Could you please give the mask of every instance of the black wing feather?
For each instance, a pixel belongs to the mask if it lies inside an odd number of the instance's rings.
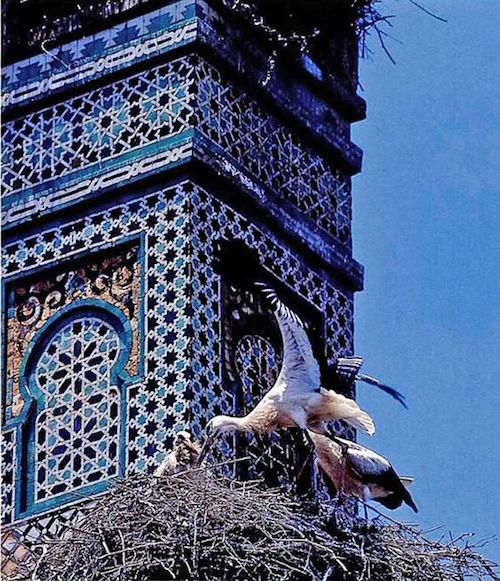
[[[377,379],[363,374],[357,374],[356,379],[377,387],[398,401],[403,407],[407,409],[408,407],[405,400],[405,396],[394,388],[385,384],[381,382]]]

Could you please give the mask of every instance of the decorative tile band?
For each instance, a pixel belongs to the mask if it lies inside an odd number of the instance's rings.
[[[90,179],[86,179],[44,196],[33,196],[27,200],[14,203],[3,212],[2,223],[5,226],[36,215],[44,214],[56,207],[61,207],[72,202],[101,191],[112,186],[131,181],[138,176],[143,176],[169,166],[175,166],[190,159],[192,154],[192,145],[190,141],[180,146],[161,151],[146,157],[141,157],[132,164],[126,165],[102,174]]]
[[[174,4],[138,17],[91,36],[56,47],[52,48],[47,52],[3,68],[3,92],[2,99],[4,108],[29,102],[63,88],[84,82],[152,57],[192,41],[196,38],[197,19],[195,17],[195,2],[191,0],[180,0]]]

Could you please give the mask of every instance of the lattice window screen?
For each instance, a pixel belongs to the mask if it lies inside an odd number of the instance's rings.
[[[33,481],[32,502],[37,503],[119,475],[120,392],[113,377],[113,368],[117,361],[120,350],[120,339],[115,330],[102,319],[91,317],[72,320],[51,338],[35,364],[31,381],[43,395],[44,405],[35,418],[34,439],[34,453],[27,470]]]

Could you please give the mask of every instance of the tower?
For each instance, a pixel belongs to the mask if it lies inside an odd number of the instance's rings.
[[[98,2],[82,9],[77,2],[47,3],[44,18],[30,3],[4,2],[5,18],[3,216],[3,437],[5,550],[10,557],[5,563],[29,558],[29,543],[58,524],[73,518],[79,503],[105,490],[115,478],[137,470],[152,471],[171,444],[174,433],[188,425],[199,438],[207,419],[218,413],[242,413],[274,378],[281,358],[276,329],[258,298],[229,284],[213,267],[218,245],[237,239],[258,252],[263,269],[310,327],[325,374],[336,356],[353,352],[353,293],[362,288],[362,269],[351,255],[351,176],[360,169],[361,152],[350,140],[350,124],[364,116],[364,102],[356,93],[357,44],[352,28],[340,27],[308,57],[284,52],[271,70],[268,62],[273,46],[242,17],[217,0],[138,1]],[[289,452],[277,441],[271,443],[281,448],[286,466]]]

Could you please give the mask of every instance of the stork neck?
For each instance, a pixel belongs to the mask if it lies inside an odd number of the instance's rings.
[[[239,432],[243,432],[248,429],[248,428],[245,421],[246,418],[240,418],[236,417],[228,416],[226,422],[227,420],[227,424],[231,429],[236,430]]]
[[[245,420],[247,418],[243,417],[221,416],[224,420],[224,431],[229,431],[233,430],[240,431],[244,431],[248,429]]]

